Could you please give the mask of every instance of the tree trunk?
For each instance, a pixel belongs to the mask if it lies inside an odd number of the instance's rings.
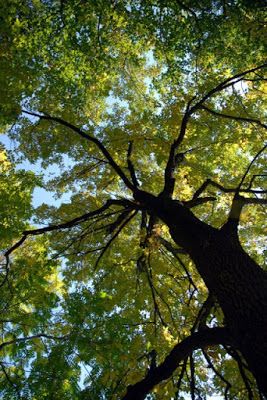
[[[172,237],[176,244],[183,247],[188,253],[194,262],[198,271],[211,293],[215,295],[224,313],[226,325],[229,329],[236,343],[236,348],[239,349],[256,379],[260,389],[267,397],[267,274],[245,252],[239,242],[236,230],[231,228],[231,222],[227,224],[220,230],[216,229],[201,221],[188,209],[179,202],[170,199],[158,198],[141,191],[138,199],[150,212],[157,215],[169,228]]]

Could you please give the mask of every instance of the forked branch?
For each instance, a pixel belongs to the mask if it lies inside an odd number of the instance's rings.
[[[205,191],[208,186],[212,186],[220,190],[221,192],[226,193],[236,193],[237,189],[238,188],[227,188],[220,184],[210,179],[207,179],[196,191],[194,195],[193,196],[192,200],[189,201],[189,204],[194,200],[198,199],[201,194]],[[250,188],[242,189],[240,187],[239,192],[242,193],[261,194],[266,194],[267,190],[253,189]],[[248,200],[247,197],[246,200]]]
[[[98,209],[84,214],[69,221],[59,224],[52,225],[41,228],[29,230],[24,231],[22,238],[6,251],[4,255],[6,259],[6,271],[8,271],[9,265],[9,258],[12,253],[24,243],[28,236],[35,236],[54,231],[58,231],[71,228],[91,219],[101,214],[111,206],[113,205],[117,205],[121,206],[130,210],[135,208],[133,203],[127,200],[123,200],[109,199],[103,206]],[[4,281],[8,278],[6,276],[4,280],[1,284],[0,287],[3,285]]]
[[[114,234],[103,248],[96,262],[94,267],[94,271],[96,270],[99,263],[102,258],[106,252],[110,247],[113,242],[118,236],[123,229],[133,218],[137,213],[137,211],[135,211],[132,213],[129,211],[118,226],[116,231]],[[130,215],[127,219],[126,217],[129,213]]]
[[[85,132],[81,129],[74,125],[58,117],[54,117],[47,114],[40,114],[32,112],[26,110],[22,110],[23,113],[29,115],[36,117],[43,120],[47,120],[56,122],[70,129],[74,132],[88,141],[94,143],[102,153],[109,163],[114,170],[122,180],[127,187],[134,192],[136,188],[135,188],[134,184],[130,181],[121,168],[116,162],[109,152],[106,148],[101,141]]]
[[[164,177],[165,178],[163,191],[161,192],[161,196],[172,197],[174,189],[175,183],[174,173],[175,167],[175,156],[179,147],[183,141],[185,136],[188,123],[191,116],[194,112],[202,108],[207,109],[207,111],[213,112],[209,109],[202,105],[215,94],[243,80],[246,75],[253,73],[259,70],[267,67],[267,63],[261,65],[242,72],[232,76],[226,79],[212,89],[208,92],[199,100],[195,104],[191,106],[196,97],[194,97],[188,102],[181,124],[180,130],[177,139],[175,139],[171,146],[168,159],[165,170]],[[267,129],[267,126],[260,121],[255,119],[249,118],[245,120],[248,122],[253,122],[258,124]],[[245,119],[237,117],[234,119],[243,120]],[[225,116],[226,118],[230,118],[230,116]]]
[[[264,152],[267,147],[267,144],[261,148],[253,158],[249,164],[245,172],[242,177],[238,186],[237,186],[235,194],[233,199],[232,202],[231,208],[228,219],[229,223],[227,222],[224,227],[224,230],[227,226],[227,224],[232,227],[230,228],[233,229],[237,229],[243,207],[247,204],[267,204],[267,199],[259,198],[248,198],[248,199],[240,195],[239,193],[244,182],[252,166],[258,157]]]
[[[253,73],[261,69],[266,68],[267,68],[267,63],[265,63],[261,65],[242,72],[234,75],[233,76],[226,79],[212,89],[203,96],[190,110],[190,114],[191,114],[202,106],[203,103],[210,98],[215,94],[239,82],[244,79],[245,76],[251,73]]]
[[[172,376],[172,375],[179,366],[180,362],[189,357],[192,352],[197,349],[222,344],[228,344],[232,342],[231,336],[226,328],[208,328],[204,330],[194,333],[173,347],[171,351],[167,356],[164,361],[147,374],[144,378],[135,384],[128,386],[126,393],[122,400],[143,400],[150,391],[158,384]]]

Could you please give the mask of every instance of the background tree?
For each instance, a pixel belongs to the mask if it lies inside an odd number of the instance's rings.
[[[35,210],[31,222],[35,227],[26,226],[25,221],[33,215],[28,202],[36,180],[27,178],[19,190],[15,190],[22,177],[3,174],[4,193],[9,199],[14,192],[15,209],[4,232],[3,252],[2,359],[1,389],[3,398],[52,399],[144,399],[148,393],[155,399],[178,399],[188,392],[193,400],[215,393],[230,399],[260,399],[267,395],[267,274],[258,266],[264,262],[265,203],[264,139],[266,135],[266,8],[262,2],[186,1],[14,1],[2,4],[1,61],[2,76],[1,117],[2,128],[16,144],[16,153],[10,156],[15,164],[25,158],[32,163],[40,160],[43,170],[54,165],[54,175],[42,183],[58,197],[70,192],[70,200],[57,207],[44,204]]]

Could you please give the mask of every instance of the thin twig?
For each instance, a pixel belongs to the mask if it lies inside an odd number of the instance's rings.
[[[267,129],[267,125],[263,123],[258,119],[247,117],[236,116],[228,114],[221,113],[211,109],[203,105],[201,105],[200,108],[208,112],[213,115],[218,116],[227,119],[229,119],[244,122],[257,124],[265,129]]]
[[[230,382],[216,369],[210,358],[204,349],[202,349],[202,352],[208,364],[208,368],[212,369],[212,370],[225,384],[226,385],[224,395],[225,400],[229,399],[228,398],[228,393],[230,389],[232,386]]]
[[[33,335],[22,338],[16,338],[9,341],[4,342],[0,344],[0,349],[1,351],[4,347],[17,343],[24,342],[35,339],[40,338],[45,338],[53,340],[66,340],[69,336],[70,335],[60,336],[54,336],[47,334],[42,333],[34,335]]]
[[[94,268],[94,272],[97,268],[99,263],[106,252],[112,243],[118,236],[123,229],[137,213],[137,211],[133,211],[135,212],[128,217],[130,218],[125,219],[123,223],[120,226],[117,231],[111,238],[107,243],[106,245],[102,247],[102,249],[101,253],[97,259]],[[128,213],[127,214],[128,216]]]

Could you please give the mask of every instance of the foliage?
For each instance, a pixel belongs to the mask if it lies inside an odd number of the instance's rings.
[[[17,148],[12,157],[14,167],[1,149],[0,211],[5,216],[1,221],[1,245],[3,249],[3,281],[1,285],[1,359],[0,391],[3,399],[121,399],[128,386],[142,379],[155,362],[159,365],[175,345],[197,330],[209,295],[206,287],[190,258],[172,242],[168,229],[159,219],[153,220],[148,213],[131,209],[132,193],[96,141],[103,145],[128,179],[137,180],[140,188],[156,195],[163,190],[165,168],[173,141],[177,139],[189,104],[199,104],[206,95],[223,82],[229,82],[213,93],[190,116],[176,162],[174,198],[186,205],[207,178],[218,185],[207,186],[204,193],[211,200],[194,207],[194,215],[218,229],[228,218],[234,191],[222,188],[237,188],[250,162],[263,146],[266,128],[266,7],[259,2],[233,1],[110,1],[0,0],[2,10],[1,23],[1,130],[16,142]],[[214,394],[224,395],[230,399],[259,398],[257,386],[238,353],[227,347],[219,346],[196,351],[178,367],[172,377],[155,386],[151,399],[182,399],[188,392],[195,399]],[[243,247],[261,265],[264,260],[264,234],[266,230],[264,205],[260,203],[245,206],[241,216],[239,235]],[[71,200],[57,207],[45,203],[34,211],[30,205],[33,188],[41,183],[32,173],[14,168],[22,159],[42,163],[43,172],[53,163],[56,175],[46,181],[46,190],[54,190],[56,198],[71,192]],[[263,151],[254,161],[243,182],[244,196],[263,199],[264,175],[265,158]],[[206,324],[210,327],[224,325],[223,316],[218,303],[213,301],[206,316]],[[46,231],[30,230],[30,217],[36,226],[59,226]],[[234,76],[248,70],[252,72],[230,80]],[[88,215],[71,224],[67,223],[82,215]],[[65,121],[78,129],[71,129],[61,121]],[[93,139],[80,135],[79,128]],[[22,237],[22,246],[15,246]]]
[[[0,147],[0,174],[1,178],[0,185],[1,194],[0,205],[1,214],[0,231],[0,238],[1,248],[10,245],[13,238],[18,236],[27,226],[27,221],[31,216],[33,211],[31,206],[32,194],[33,188],[42,183],[32,172],[23,170],[15,170],[4,149]]]

